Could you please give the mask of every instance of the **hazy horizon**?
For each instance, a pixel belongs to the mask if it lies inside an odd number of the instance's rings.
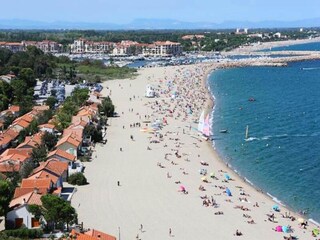
[[[137,19],[173,19],[186,22],[201,22],[220,23],[228,21],[247,21],[251,22],[272,21],[294,21],[320,17],[318,9],[320,8],[320,1],[310,0],[299,1],[285,0],[227,0],[221,1],[211,0],[178,0],[174,1],[170,0],[162,0],[161,3],[144,0],[139,0],[133,1],[127,0],[119,1],[97,0],[61,0],[49,1],[31,0],[27,1],[21,0],[12,0],[1,3],[3,9],[12,9],[8,11],[1,12],[1,20],[8,20],[19,19],[32,21],[51,22],[76,22],[99,23],[127,24]]]

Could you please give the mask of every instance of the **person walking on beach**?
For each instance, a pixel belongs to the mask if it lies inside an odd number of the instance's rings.
[[[140,227],[140,231],[143,232],[143,225],[141,223]]]
[[[120,186],[120,181],[117,181],[117,185]]]
[[[172,230],[173,229],[169,228],[169,235],[171,238],[172,234]]]

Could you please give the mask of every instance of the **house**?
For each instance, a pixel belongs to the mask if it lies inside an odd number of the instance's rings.
[[[22,195],[16,198],[15,198],[11,201],[9,206],[11,210],[7,213],[6,219],[9,226],[16,228],[19,228],[24,226],[28,228],[28,229],[41,227],[40,226],[40,222],[34,216],[34,215],[29,212],[28,207],[29,205],[33,204],[42,206],[41,198],[42,194],[40,194],[36,191],[32,191],[30,192]]]
[[[65,151],[60,149],[57,149],[53,151],[48,154],[48,160],[53,158],[58,160],[62,162],[67,162],[69,165],[72,161],[73,163],[76,159],[76,156],[73,155]]]
[[[57,159],[51,158],[45,162],[42,162],[41,161],[40,166],[33,170],[31,177],[34,175],[35,175],[39,178],[40,178],[46,175],[44,174],[47,173],[57,176],[61,181],[61,187],[63,181],[65,182],[67,181],[68,171],[68,163],[66,162],[62,162]]]
[[[35,106],[31,109],[41,113],[45,111],[50,109],[50,107],[46,105],[38,105],[40,106]]]
[[[19,198],[19,197],[29,193],[31,192],[35,192],[38,194],[44,195],[53,192],[55,188],[54,183],[49,177],[44,177],[46,178],[32,178],[22,179],[21,186],[16,188],[14,194],[13,199]]]
[[[15,140],[18,137],[19,133],[19,132],[12,128],[9,128],[4,132],[0,134],[0,152],[8,148],[11,142]]]
[[[77,157],[77,153],[79,149],[80,151],[81,145],[81,140],[77,138],[74,134],[69,134],[63,137],[57,142],[56,147],[56,148],[64,151],[73,155]]]
[[[5,74],[7,75],[2,75],[0,76],[0,80],[4,81],[10,84],[12,82],[10,81],[14,79],[17,77],[13,74]]]
[[[25,139],[25,141],[20,144],[17,148],[35,148],[39,147],[42,143],[42,138],[43,134],[44,133],[41,132],[37,133],[31,136],[27,136]]]
[[[31,159],[31,157],[32,149],[28,148],[17,149],[15,148],[10,148],[3,152],[0,156],[0,165],[4,165],[3,168],[8,170],[12,169],[11,172],[14,170],[19,169],[25,163]]]
[[[78,232],[74,229],[73,229],[70,234],[70,238],[72,239],[81,240],[116,240],[116,237],[113,236],[102,232],[94,229],[88,231],[83,233]]]
[[[55,133],[56,131],[55,125],[48,123],[44,124],[38,126],[39,130],[39,131],[44,132]]]
[[[19,172],[20,168],[21,168],[21,164],[19,163],[3,162],[1,162],[0,165],[0,173],[5,174],[3,175],[15,172]]]

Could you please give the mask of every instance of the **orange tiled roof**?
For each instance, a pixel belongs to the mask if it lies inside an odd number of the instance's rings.
[[[10,143],[13,139],[9,136],[5,134],[1,134],[0,137],[0,146],[6,145]]]
[[[33,148],[35,148],[42,144],[42,138],[43,134],[44,133],[40,132],[38,133],[37,133],[32,136],[28,136],[26,137],[24,142],[17,146],[19,147],[16,148],[21,148],[25,146],[29,146]]]
[[[13,161],[23,162],[31,158],[31,155],[32,149],[28,148],[20,149],[11,148],[9,149],[8,149],[0,155],[0,162]]]
[[[91,230],[90,230],[84,233],[84,234],[94,237],[95,239],[106,240],[116,240],[116,237],[110,235],[94,229],[93,229]]]
[[[72,119],[72,124],[77,124],[79,122],[83,121],[87,123],[91,122],[90,121],[90,118],[87,116],[73,116]]]
[[[67,128],[69,129],[64,129],[63,134],[63,136],[67,136],[69,135],[77,139],[77,141],[81,142],[83,137],[83,129],[79,128],[81,129],[77,128],[79,129],[71,129]]]
[[[18,125],[24,128],[27,128],[30,124],[30,122],[28,122],[22,119],[20,119],[20,120],[14,123],[13,125]]]
[[[32,191],[26,194],[16,198],[11,201],[9,207],[13,207],[18,206],[25,204],[30,204],[42,205],[41,198],[42,194],[36,193]]]
[[[34,191],[34,188],[25,188],[17,187],[15,190],[14,194],[13,199],[17,198],[26,194]],[[37,188],[37,192],[40,194],[47,194],[48,190],[47,188]]]
[[[19,112],[20,110],[20,106],[16,105],[13,105],[9,107],[8,110],[10,110],[12,112]]]
[[[55,155],[59,156],[66,159],[70,161],[74,161],[76,158],[77,157],[67,152],[60,149],[57,149],[53,151],[48,154],[48,158],[51,159],[49,158]]]
[[[16,163],[12,163],[12,164],[7,162],[4,162],[0,163],[0,172],[5,173],[14,172],[18,172],[20,169],[21,165]]]
[[[40,128],[38,129],[42,128],[55,129],[55,125],[48,123],[44,124],[37,126]]]
[[[21,186],[21,188],[33,188],[31,189],[38,188],[45,188],[50,189],[51,187],[51,185],[52,181],[48,178],[44,178],[46,179],[22,179]]]
[[[57,142],[56,147],[57,147],[65,143],[68,143],[76,147],[80,147],[79,146],[81,143],[74,135],[70,134],[68,135],[67,135],[62,138]]]
[[[21,120],[23,120],[30,123],[31,121],[32,123],[33,118],[32,114],[30,113],[31,112],[27,113],[20,117],[16,119],[15,119],[13,123],[15,123]]]
[[[56,174],[51,173],[46,170],[42,170],[40,171],[39,171],[28,177],[28,179],[50,179],[53,183],[57,183],[57,182],[59,178],[60,177]]]
[[[49,110],[49,106],[45,105],[40,105],[42,106],[35,106],[31,109],[38,111],[41,111],[39,112]]]
[[[7,129],[4,133],[5,135],[10,136],[12,140],[13,140],[18,137],[19,134],[20,133],[11,128]]]
[[[59,161],[58,159],[53,158],[51,159],[50,159],[45,162],[41,162],[39,167],[38,167],[35,169],[34,169],[33,173],[36,173],[45,169],[47,169],[52,172],[60,176],[66,171],[68,170],[68,163]]]

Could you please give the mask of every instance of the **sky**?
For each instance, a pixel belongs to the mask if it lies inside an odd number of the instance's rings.
[[[1,12],[0,19],[19,19],[49,22],[59,21],[76,22],[115,23],[122,24],[129,23],[135,19],[147,18],[148,19],[170,19],[193,22],[204,22],[219,23],[230,20],[235,21],[251,21],[255,22],[269,20],[278,20],[285,21],[300,20],[320,17],[320,0],[163,0],[159,1],[155,0],[50,0],[0,0]]]

